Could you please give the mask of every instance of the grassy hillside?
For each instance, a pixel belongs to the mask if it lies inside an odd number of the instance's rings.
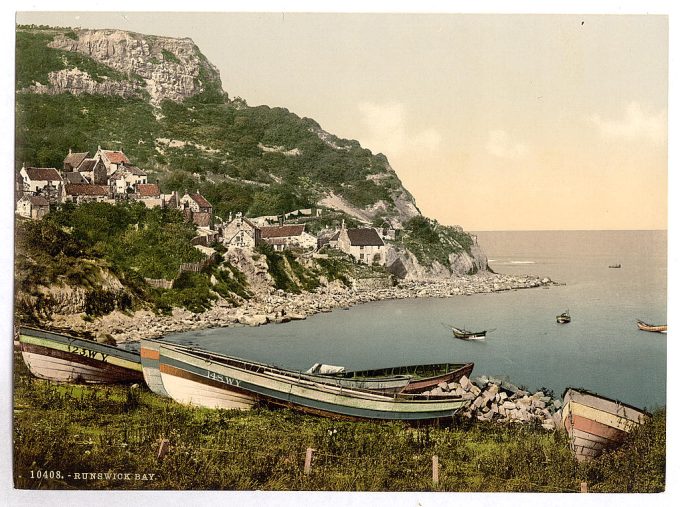
[[[403,191],[399,178],[387,168],[387,160],[361,147],[357,141],[345,140],[321,132],[320,125],[308,118],[301,118],[284,108],[250,107],[241,99],[230,101],[217,82],[211,82],[204,72],[204,92],[179,103],[165,100],[157,112],[145,98],[125,99],[117,97],[62,94],[58,95],[17,94],[16,167],[26,164],[45,167],[60,167],[68,148],[93,153],[98,145],[112,149],[122,148],[132,160],[146,170],[154,171],[165,189],[173,188],[177,171],[195,176],[184,183],[194,188],[199,181],[214,187],[227,183],[247,196],[240,204],[249,206],[239,210],[253,214],[273,214],[315,204],[324,193],[335,192],[360,208],[383,199],[391,206],[394,195]],[[90,74],[94,79],[135,80],[139,76],[126,76],[83,55],[46,47],[57,33],[69,33],[67,29],[42,29],[24,27],[17,32],[17,90],[36,82],[46,84],[49,71],[76,67]],[[212,191],[213,204],[224,209],[229,197]],[[381,174],[377,181],[367,178]],[[198,58],[205,59],[196,48]]]

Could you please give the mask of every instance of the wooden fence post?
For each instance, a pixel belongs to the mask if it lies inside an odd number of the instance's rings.
[[[157,459],[160,460],[164,458],[168,451],[170,443],[168,439],[161,439],[157,455]]]
[[[306,448],[306,453],[304,467],[304,474],[308,476],[311,472],[312,457],[313,455],[314,449],[310,448]]]
[[[581,482],[580,487],[580,492],[583,493],[588,493],[588,487],[587,482]]]
[[[438,485],[439,481],[439,465],[438,456],[433,454],[432,459],[432,480],[434,485]]]

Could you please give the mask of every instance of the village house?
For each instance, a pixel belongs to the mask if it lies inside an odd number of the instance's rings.
[[[237,213],[233,219],[230,213],[229,221],[222,227],[222,232],[223,244],[226,246],[246,247],[255,248],[261,241],[261,230],[250,219],[243,217],[242,213]]]
[[[338,237],[337,243],[337,247],[341,250],[351,255],[360,262],[368,264],[374,264],[385,265],[386,261],[385,245],[375,229],[371,228],[358,228],[346,229],[343,224]]]
[[[276,250],[280,251],[287,248],[296,247],[307,249],[315,249],[317,245],[317,241],[316,237],[310,234],[305,231],[305,224],[299,225],[289,225],[266,227],[261,227],[261,237],[262,241],[270,245]]]
[[[91,183],[83,176],[83,174],[77,171],[71,171],[67,172],[62,172],[62,177],[65,185],[74,184],[87,184]]]
[[[69,147],[69,151],[63,162],[63,171],[67,172],[78,171],[80,167],[84,160],[86,160],[89,155],[89,152],[82,152],[74,153]]]
[[[163,206],[164,202],[160,190],[159,185],[154,183],[146,183],[144,184],[136,184],[134,188],[134,194],[131,195],[134,199],[144,203],[146,207],[151,208],[158,206]]]
[[[81,173],[90,183],[98,185],[108,185],[108,175],[106,166],[100,157],[90,159],[86,159],[78,166],[77,171]]]
[[[212,225],[213,213],[213,207],[198,191],[193,194],[189,194],[186,190],[184,195],[180,198],[178,193],[175,190],[165,204],[166,207],[178,209],[183,212],[186,220],[194,223],[198,226],[205,227],[209,227]]]
[[[41,195],[47,198],[51,202],[58,202],[61,197],[63,189],[63,180],[56,168],[46,168],[22,167],[20,171],[20,177],[22,178],[23,192],[35,195]]]
[[[110,150],[104,150],[99,146],[94,158],[100,158],[104,164],[107,170],[107,175],[110,175],[125,164],[130,164],[130,162],[126,155],[122,151]]]
[[[33,219],[40,219],[44,216],[49,213],[50,204],[43,196],[23,195],[17,202],[17,206],[16,213],[23,217]]]
[[[147,184],[147,174],[137,167],[131,164],[122,163],[110,176],[109,179],[109,183],[113,194],[118,195],[130,194],[135,192],[135,186],[139,184],[143,185]]]
[[[95,201],[100,202],[105,201],[109,199],[109,191],[107,187],[102,185],[84,184],[80,183],[78,184],[70,184],[66,186],[65,193],[65,200],[76,203],[91,202]]]

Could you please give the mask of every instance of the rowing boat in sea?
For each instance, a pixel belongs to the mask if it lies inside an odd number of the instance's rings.
[[[419,393],[430,389],[442,382],[457,382],[464,376],[469,378],[475,363],[438,363],[436,364],[425,364],[401,366],[395,366],[375,369],[348,371],[325,374],[329,376],[338,377],[359,382],[365,382],[366,386],[373,382],[379,383],[383,379],[406,377],[411,379],[401,391],[403,393]],[[355,386],[361,388],[361,383]]]
[[[556,322],[562,324],[571,322],[571,317],[568,310],[567,311],[557,316],[556,317]]]
[[[562,422],[570,440],[570,446],[578,461],[585,461],[598,456],[606,449],[614,448],[621,444],[631,430],[648,419],[649,415],[641,409],[602,396],[582,389],[568,388],[563,395]]]
[[[21,353],[24,361],[32,374],[39,378],[60,382],[103,383],[119,383],[142,381],[142,368],[139,353],[131,350],[34,328],[22,326],[19,331],[19,341]]]
[[[640,330],[651,332],[655,332],[666,333],[667,331],[667,324],[660,325],[648,324],[638,319],[637,320],[637,325]]]
[[[299,411],[343,419],[400,420],[428,420],[452,418],[459,409],[468,405],[470,401],[459,396],[432,398],[422,395],[394,394],[390,396],[365,390],[347,388],[306,379],[302,373],[204,351],[174,348],[160,345],[160,371],[164,387],[171,397],[178,402],[212,408],[247,409],[259,401],[286,406]]]
[[[461,339],[468,340],[477,340],[484,339],[486,336],[487,330],[477,331],[470,331],[463,328],[458,328],[451,326],[454,337]]]

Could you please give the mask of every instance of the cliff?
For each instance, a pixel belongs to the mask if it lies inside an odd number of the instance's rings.
[[[251,107],[241,98],[230,99],[222,89],[218,70],[208,61],[191,39],[153,36],[118,30],[99,30],[22,26],[17,29],[17,88],[16,167],[25,162],[39,167],[60,167],[67,149],[94,152],[99,145],[122,150],[149,174],[149,180],[159,179],[163,192],[196,188],[213,204],[216,216],[223,217],[238,211],[250,216],[275,215],[302,208],[323,207],[336,211],[355,226],[364,224],[406,229],[413,220],[423,218],[413,198],[383,154],[373,154],[354,140],[342,139],[322,129],[312,118],[301,118],[284,108],[263,106]],[[457,242],[435,234],[431,245],[421,248],[412,234],[411,243],[392,246],[389,259],[400,260],[409,278],[451,277],[486,269],[486,259],[461,229]],[[426,252],[435,249],[437,258],[430,258]]]

